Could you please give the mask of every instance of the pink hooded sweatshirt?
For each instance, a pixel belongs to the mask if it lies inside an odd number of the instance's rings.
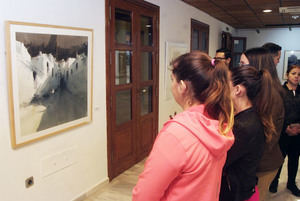
[[[139,176],[139,180],[133,190],[133,201],[219,201],[220,184],[223,165],[224,165],[228,151],[234,142],[232,131],[226,136],[220,134],[218,127],[218,120],[213,120],[203,115],[204,105],[199,105],[190,108],[179,114],[164,124],[164,126],[156,138],[153,148],[145,164],[143,173]]]

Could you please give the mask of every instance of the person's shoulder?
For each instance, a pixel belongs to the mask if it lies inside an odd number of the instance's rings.
[[[242,112],[237,116],[235,118],[234,130],[233,131],[236,136],[236,132],[238,133],[242,133],[242,135],[248,135],[249,137],[253,135],[253,133],[263,133],[264,128],[260,118],[256,111],[252,108]]]
[[[300,95],[300,85],[298,85],[296,89],[296,94]]]
[[[287,83],[288,82],[284,82],[282,86],[284,88],[282,89],[288,90]]]
[[[170,120],[164,124],[164,126],[161,131],[160,133],[163,133],[165,135],[172,135],[173,137],[180,138],[185,135],[185,133],[189,132],[187,128],[177,121],[174,121],[174,119],[172,120]]]
[[[259,119],[259,117],[257,113],[253,107],[247,109],[243,111],[242,111],[235,116],[235,121],[243,121],[247,119],[249,120],[254,119]]]

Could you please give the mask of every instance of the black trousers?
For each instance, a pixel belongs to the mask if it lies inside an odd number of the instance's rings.
[[[299,138],[300,136],[297,136],[293,137],[286,137],[289,139],[286,139],[280,143],[281,145],[281,149],[284,159],[287,155],[288,159],[288,184],[291,185],[295,184],[295,182],[298,170],[299,162],[300,149],[299,144]],[[282,168],[282,166],[281,166],[278,171],[276,176],[273,181],[277,181],[278,182],[279,177],[280,179],[280,175]]]

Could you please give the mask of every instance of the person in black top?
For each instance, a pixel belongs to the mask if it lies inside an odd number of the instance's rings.
[[[234,144],[228,152],[226,163],[223,169],[223,173],[220,194],[220,201],[233,201],[258,200],[256,170],[262,155],[265,142],[270,140],[271,133],[276,129],[271,118],[271,103],[270,105],[272,94],[272,82],[270,73],[266,70],[259,71],[255,67],[249,66],[242,66],[242,67],[231,69],[231,78],[232,82],[231,87],[231,95],[233,100],[235,112],[234,124],[233,131],[235,138]]]
[[[279,141],[280,146],[283,156],[288,156],[288,175],[287,188],[296,196],[300,197],[300,191],[297,186],[295,182],[296,177],[298,169],[299,158],[300,152],[300,106],[300,88],[299,84],[300,80],[300,65],[290,65],[286,73],[287,77],[287,82],[284,83],[283,87],[286,93],[284,95],[285,116],[283,128],[280,140]],[[276,176],[269,187],[269,191],[273,193],[277,193],[278,182],[282,167],[278,171]]]
[[[260,197],[260,201],[266,201],[268,190],[269,192],[269,187],[272,181],[275,177],[279,168],[283,164],[284,160],[280,148],[279,141],[282,130],[284,119],[284,108],[283,97],[284,89],[283,89],[274,63],[274,59],[268,50],[261,47],[257,47],[248,49],[242,54],[240,60],[240,64],[250,65],[254,67],[259,70],[265,69],[271,74],[272,80],[272,102],[270,102],[272,109],[272,117],[273,123],[275,127],[275,132],[271,133],[271,140],[265,143],[264,151],[257,169],[258,184],[257,186],[259,190]]]

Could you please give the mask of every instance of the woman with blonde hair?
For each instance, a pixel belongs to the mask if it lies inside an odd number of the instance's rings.
[[[194,51],[180,56],[173,62],[172,77],[172,91],[175,101],[183,108],[183,112],[179,113],[172,119],[166,122],[157,137],[152,150],[145,164],[145,168],[133,190],[133,201],[218,201],[222,170],[226,157],[227,152],[233,143],[234,139],[231,129],[233,125],[233,105],[230,96],[229,80],[228,69],[224,63],[212,59],[205,53],[198,51]]]

